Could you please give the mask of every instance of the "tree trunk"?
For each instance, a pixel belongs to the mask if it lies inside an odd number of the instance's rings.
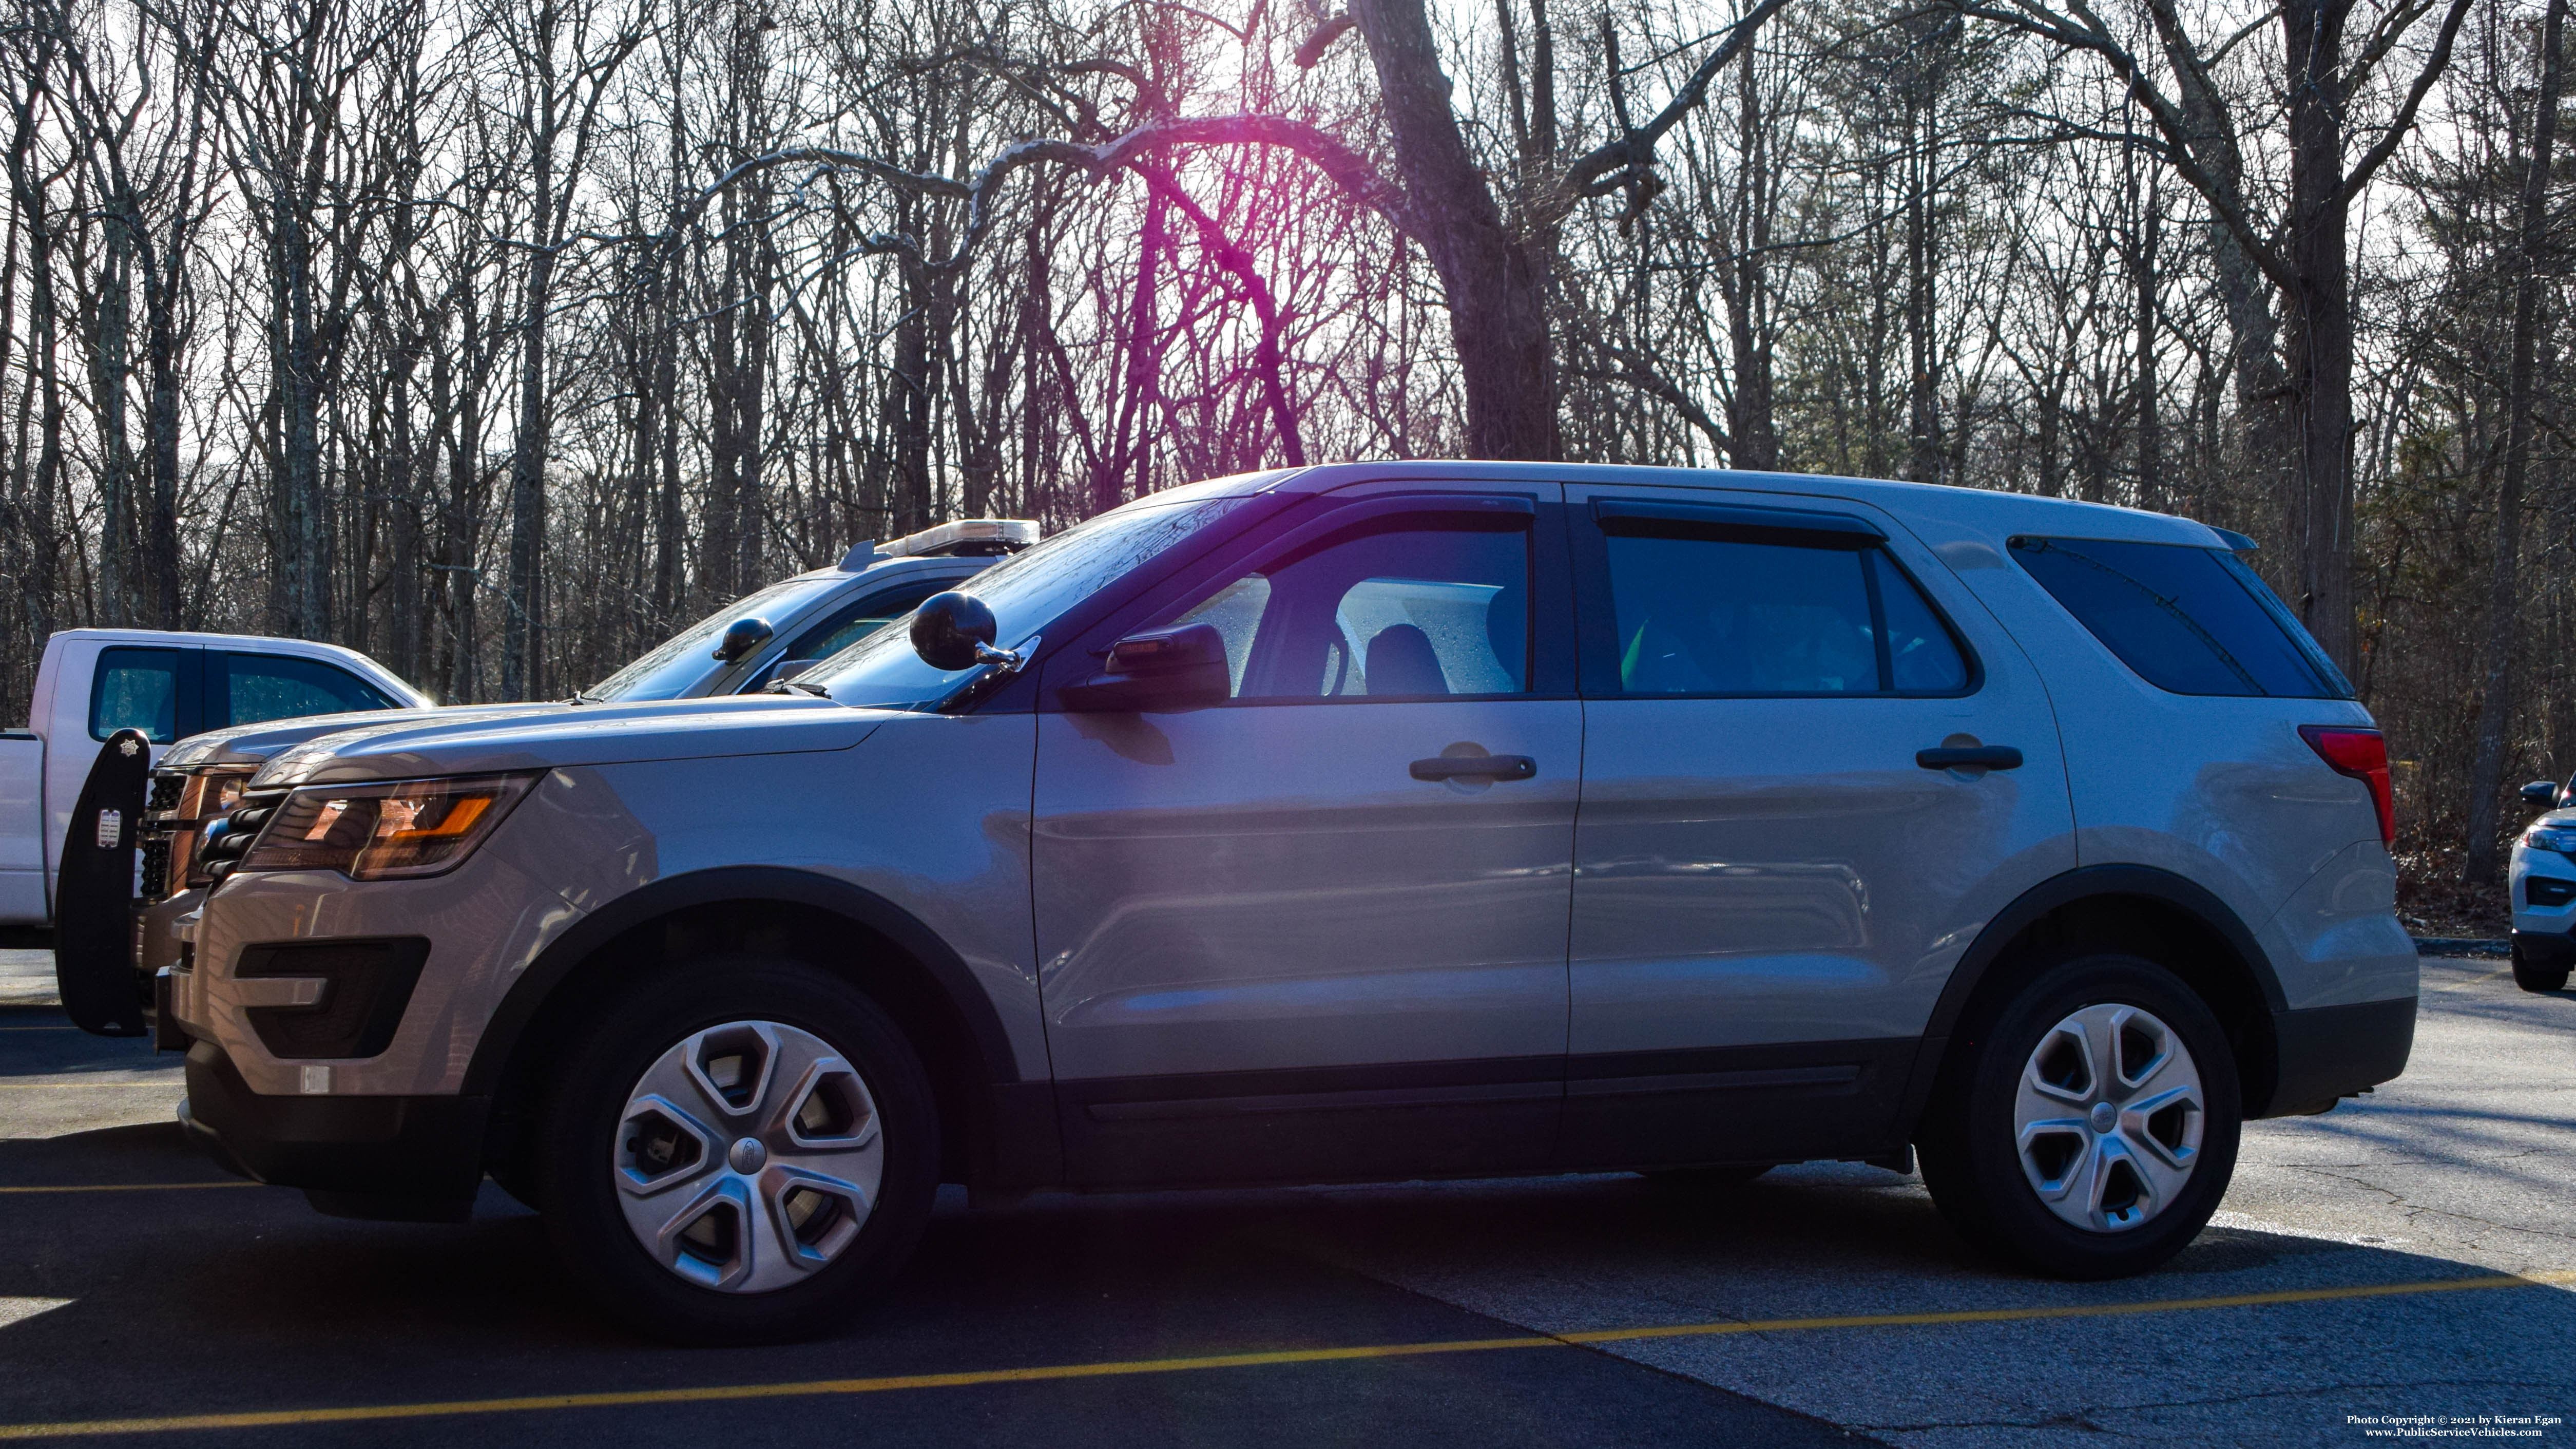
[[[276,361],[275,406],[277,545],[273,628],[292,637],[319,639],[328,631],[327,580],[321,572],[322,540],[318,360],[314,337],[309,246],[296,205],[280,177],[269,200],[273,346]]]
[[[406,313],[392,365],[387,407],[389,428],[384,505],[391,522],[388,652],[393,669],[408,681],[419,679],[422,563],[419,550],[420,512],[416,495],[415,448],[411,417],[412,377],[418,360],[417,320]]]
[[[120,628],[133,621],[133,609],[128,575],[134,549],[133,472],[126,406],[130,373],[130,295],[134,252],[132,196],[110,198],[103,220],[104,244],[92,325],[91,366],[92,413],[100,434],[99,479],[101,518],[98,573],[97,622]]]
[[[542,689],[543,561],[546,521],[545,464],[549,441],[546,384],[546,340],[554,255],[542,243],[530,258],[524,296],[520,397],[514,437],[510,498],[511,522],[500,693],[509,701],[532,697]],[[551,171],[542,147],[537,162],[536,192],[541,198],[551,195]],[[542,239],[548,235],[542,199],[535,234]]]
[[[2351,374],[2354,356],[2354,326],[2350,290],[2342,123],[2342,38],[2350,0],[2291,0],[2284,10],[2285,42],[2289,57],[2290,222],[2287,252],[2296,283],[2289,298],[2292,322],[2288,346],[2297,428],[2298,480],[2293,517],[2298,550],[2297,608],[2315,639],[2347,674],[2357,674],[2355,601],[2352,589],[2353,511]]]
[[[1780,466],[1775,412],[1768,258],[1771,236],[1771,209],[1775,180],[1770,173],[1769,133],[1766,127],[1758,79],[1749,53],[1739,68],[1738,166],[1733,266],[1728,301],[1734,384],[1728,422],[1733,467],[1767,472]]]
[[[2537,339],[2541,324],[2541,285],[2548,231],[2548,186],[2563,79],[2561,44],[2566,0],[2549,0],[2543,29],[2540,81],[2531,147],[2520,195],[2520,226],[2507,407],[2507,438],[2497,505],[2481,697],[2471,778],[2465,877],[2470,886],[2491,887],[2498,882],[2500,809],[2513,709],[2513,655],[2520,624],[2519,549],[2523,498],[2531,449]]]
[[[145,558],[151,581],[152,614],[161,628],[176,629],[185,625],[177,521],[183,377],[179,365],[179,327],[176,314],[185,258],[174,228],[159,280],[147,291],[147,364],[149,391],[145,422],[149,482],[144,530]]]
[[[1924,36],[1910,62],[1916,73],[1908,79],[1909,155],[1900,167],[1905,183],[1906,302],[1905,319],[1909,363],[1907,476],[1914,482],[1943,483],[1938,387],[1937,335],[1935,331],[1936,240],[1933,190],[1938,174],[1938,139],[1939,75],[1934,62],[1922,52],[1934,39]]]
[[[2160,217],[2155,189],[2151,183],[2146,189],[2134,258],[2134,335],[2136,355],[2136,433],[2137,507],[2162,510],[2166,505],[2162,466],[2157,365],[2156,361],[2158,256]]]
[[[1473,457],[1550,460],[1562,457],[1558,390],[1544,289],[1544,271],[1536,256],[1505,228],[1492,191],[1466,148],[1451,105],[1451,82],[1442,70],[1423,0],[1355,0],[1350,10],[1367,40],[1412,214],[1413,229],[1442,280],[1467,404],[1466,451]],[[1552,125],[1543,108],[1533,121]]]
[[[1146,401],[1159,385],[1159,344],[1156,303],[1159,268],[1167,243],[1169,202],[1161,192],[1148,193],[1127,330],[1125,375],[1114,412],[1113,444],[1094,471],[1091,511],[1097,513],[1117,506],[1124,493],[1126,476],[1132,467],[1141,486],[1149,470],[1149,451],[1142,434],[1151,426]]]

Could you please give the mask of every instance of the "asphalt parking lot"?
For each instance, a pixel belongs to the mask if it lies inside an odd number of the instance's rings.
[[[1347,1444],[2040,1445],[2124,1437],[2196,1444],[2354,1444],[2391,1418],[2467,1419],[2473,1436],[2576,1443],[2576,1371],[2576,993],[2522,994],[2494,958],[2428,958],[2416,1055],[2407,1077],[2323,1117],[2252,1124],[2226,1212],[2168,1269],[2128,1282],[2074,1286],[2012,1275],[1968,1255],[1913,1180],[1858,1165],[1790,1167],[1724,1196],[1681,1195],[1621,1176],[1121,1198],[1040,1197],[1003,1210],[944,1200],[922,1252],[890,1298],[831,1341],[784,1348],[674,1351],[594,1317],[552,1267],[536,1219],[490,1187],[471,1225],[355,1224],[316,1216],[294,1192],[231,1183],[178,1141],[176,1058],[74,1032],[49,1005],[42,953],[0,952],[0,1436],[91,1435],[171,1443],[598,1443]]]

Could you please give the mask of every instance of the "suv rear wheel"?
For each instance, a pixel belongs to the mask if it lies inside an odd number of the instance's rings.
[[[938,1183],[937,1115],[925,1071],[897,1025],[862,994],[830,973],[797,961],[738,956],[696,961],[639,985],[574,1044],[538,1121],[533,1183],[550,1237],[570,1266],[618,1316],[657,1336],[690,1343],[753,1343],[816,1334],[844,1318],[908,1256],[928,1218]]]
[[[2086,955],[2051,967],[1963,1037],[1926,1120],[1920,1144],[1923,1176],[1944,1216],[1971,1242],[1999,1257],[2052,1276],[2079,1279],[2117,1278],[2155,1268],[2192,1240],[2215,1211],[2231,1176],[2242,1120],[2233,1051],[2206,1005],[2167,970],[2141,957],[2110,953]]]

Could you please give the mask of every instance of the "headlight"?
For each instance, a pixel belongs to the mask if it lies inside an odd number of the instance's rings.
[[[2543,826],[2530,829],[2523,838],[2524,843],[2534,848],[2576,855],[2576,827],[2556,826]]]
[[[241,871],[329,869],[361,881],[428,876],[450,870],[472,852],[527,791],[537,776],[523,774],[300,788],[279,806],[240,863]]]

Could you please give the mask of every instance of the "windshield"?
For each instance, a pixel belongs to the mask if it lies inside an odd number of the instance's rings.
[[[1091,519],[975,576],[963,586],[994,611],[999,648],[1016,648],[1075,605],[1149,559],[1187,541],[1255,500],[1239,495],[1200,502],[1139,501]],[[835,702],[876,707],[920,707],[944,698],[975,670],[941,672],[920,659],[911,645],[908,626],[877,630],[799,676],[796,683],[821,685]]]
[[[817,598],[847,582],[846,577],[790,579],[736,601],[702,619],[584,693],[584,698],[601,701],[678,699],[692,687],[725,667],[713,659],[714,648],[730,623],[747,616],[760,616],[779,629]]]

